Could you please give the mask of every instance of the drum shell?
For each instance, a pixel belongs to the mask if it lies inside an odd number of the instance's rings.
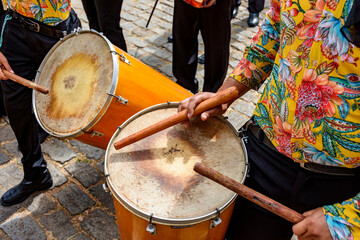
[[[135,240],[139,239],[146,240],[214,240],[224,240],[226,232],[235,204],[235,199],[221,214],[221,218],[222,222],[217,226],[213,228],[210,228],[212,218],[192,225],[180,226],[175,226],[159,224],[155,224],[156,228],[156,234],[153,235],[146,231],[145,230],[150,220],[146,220],[134,214],[123,206],[114,196],[113,198],[116,216],[117,220],[116,220],[119,230],[120,240]],[[124,220],[124,223],[120,222]]]
[[[34,113],[41,127],[48,133],[53,136],[61,138],[73,138],[90,145],[105,149],[113,134],[116,130],[124,121],[137,112],[150,106],[169,101],[180,101],[192,95],[192,93],[182,87],[125,52],[113,45],[103,35],[94,31],[82,30],[78,32],[70,34],[60,41],[52,48],[44,59],[38,71],[35,82],[48,88],[51,92],[45,96],[33,91],[33,99]],[[75,129],[68,132],[62,130],[67,128],[65,119],[61,130],[57,129],[57,124],[49,125],[44,115],[48,114],[46,111],[41,109],[38,99],[46,98],[51,99],[57,90],[52,88],[53,67],[51,63],[52,54],[62,55],[61,46],[67,42],[78,41],[76,38],[83,38],[94,35],[96,39],[102,38],[100,45],[106,46],[106,52],[98,53],[108,57],[110,61],[106,62],[112,68],[112,76],[108,80],[109,86],[101,90],[105,100],[100,106],[98,111],[91,112],[92,116],[88,122]],[[88,50],[80,45],[75,47],[83,51]],[[43,108],[52,107],[50,100]],[[73,55],[77,54],[78,49],[75,49]],[[81,64],[81,62],[77,62],[73,65]],[[45,76],[49,75],[49,77],[42,77],[42,73]],[[72,72],[71,68],[66,71]],[[118,101],[119,98],[124,101]]]

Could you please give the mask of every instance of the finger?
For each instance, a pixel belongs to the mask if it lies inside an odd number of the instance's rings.
[[[293,225],[292,229],[294,234],[298,236],[300,236],[306,234],[307,230],[307,224],[305,220],[304,220],[300,222],[294,225]]]
[[[317,209],[313,209],[311,210],[303,213],[303,215],[306,216],[304,217],[309,216],[314,213]]]
[[[204,93],[199,93],[197,94],[193,97],[189,99],[189,102],[187,106],[187,114],[188,118],[191,118],[193,116],[195,108],[202,102],[214,96],[216,94],[208,92],[202,92]]]

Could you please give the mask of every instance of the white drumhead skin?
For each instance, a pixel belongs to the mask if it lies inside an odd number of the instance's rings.
[[[110,90],[113,78],[113,59],[109,43],[104,37],[95,32],[86,31],[79,34],[74,34],[67,36],[63,42],[59,42],[48,54],[44,60],[37,76],[37,83],[49,89],[50,93],[46,95],[35,93],[33,99],[37,117],[40,124],[46,131],[53,135],[61,137],[66,137],[81,132],[81,129],[88,125],[101,109],[106,101]]]
[[[177,220],[199,218],[225,206],[234,195],[232,191],[200,175],[193,170],[195,162],[201,162],[212,168],[237,181],[242,183],[246,170],[246,160],[241,141],[224,122],[216,118],[203,122],[197,118],[192,121],[190,129],[185,129],[183,125],[179,124],[118,150],[113,147],[113,143],[150,125],[177,113],[177,108],[173,108],[157,109],[146,113],[132,120],[122,129],[113,135],[113,139],[109,144],[105,162],[106,171],[110,175],[108,179],[116,197],[127,204],[129,208],[149,215],[152,213],[156,218]]]

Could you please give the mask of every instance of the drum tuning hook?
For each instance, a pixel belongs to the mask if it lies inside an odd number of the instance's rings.
[[[210,224],[210,228],[213,228],[220,224],[222,221],[220,217],[220,211],[217,207],[216,209],[217,214],[216,218],[211,220]]]
[[[151,234],[154,235],[156,234],[156,225],[152,224],[153,213],[151,213],[150,216],[149,220],[149,224],[147,225],[146,230],[147,231]]]

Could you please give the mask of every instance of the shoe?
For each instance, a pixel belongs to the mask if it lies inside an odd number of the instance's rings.
[[[194,94],[198,93],[199,90],[198,81],[195,77],[194,82],[196,86],[195,89],[189,90]]]
[[[17,204],[22,202],[28,198],[32,193],[50,188],[52,186],[53,182],[49,171],[46,169],[38,179],[34,181],[28,181],[24,178],[21,182],[21,183],[15,186],[3,194],[0,201],[3,206],[9,206]]]
[[[238,13],[238,10],[242,2],[238,0],[237,0],[234,7],[232,14],[232,19],[235,18]]]
[[[254,27],[258,25],[259,23],[259,13],[249,13],[249,17],[247,21],[249,27]]]
[[[174,36],[170,35],[167,40],[168,40],[168,43],[172,43],[173,41],[173,37]]]
[[[198,63],[201,64],[205,64],[205,54],[202,54],[202,55],[198,57]]]

